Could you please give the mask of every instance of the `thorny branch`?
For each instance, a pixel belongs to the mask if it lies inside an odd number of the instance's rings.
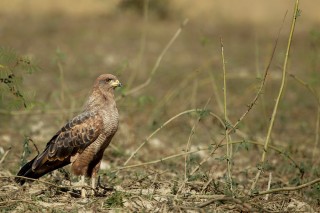
[[[248,106],[248,108],[242,115],[238,120],[233,126],[232,128],[229,128],[227,134],[230,134],[232,131],[236,130],[237,127],[240,123],[247,115],[250,112],[253,107],[257,102],[262,92],[267,79],[268,73],[269,73],[269,69],[273,60],[273,59],[278,42],[281,30],[283,26],[283,22],[280,28],[276,39],[275,42],[269,62],[266,68],[265,73],[261,82],[260,86],[256,95]],[[225,139],[225,137],[221,139],[221,140],[217,145],[215,149],[212,150],[209,156],[201,161],[193,170],[190,175],[192,175],[197,171],[198,171],[201,166],[210,159],[215,152]]]

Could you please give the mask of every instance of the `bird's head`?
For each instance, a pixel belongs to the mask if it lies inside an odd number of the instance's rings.
[[[114,89],[117,87],[121,87],[122,85],[119,81],[114,75],[108,74],[101,74],[95,81],[92,92],[87,101],[84,108],[85,111],[91,110],[98,107],[103,107],[107,104],[113,101],[114,103]]]
[[[95,83],[95,87],[99,89],[100,90],[102,94],[106,95],[108,93],[113,93],[114,89],[117,87],[121,87],[122,85],[118,79],[114,75],[110,74],[101,74],[97,79]]]

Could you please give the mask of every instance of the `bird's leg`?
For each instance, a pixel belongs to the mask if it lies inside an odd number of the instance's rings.
[[[95,195],[96,183],[96,176],[95,175],[91,177],[91,183],[92,191],[92,195]]]
[[[100,168],[101,160],[94,166],[94,167],[91,174],[91,183],[92,191],[92,195],[95,195],[96,193],[96,177],[98,172]]]
[[[84,198],[86,197],[86,191],[84,187],[82,187],[81,190],[81,197]],[[85,184],[85,177],[83,174],[81,177],[81,185],[84,186]]]
[[[96,178],[94,175],[91,179],[91,187],[94,189],[96,189]]]

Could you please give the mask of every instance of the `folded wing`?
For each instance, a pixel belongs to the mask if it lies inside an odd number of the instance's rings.
[[[70,121],[56,133],[48,143],[44,151],[36,157],[30,162],[23,166],[18,173],[18,176],[23,176],[31,178],[38,178],[49,172],[62,167],[70,163],[70,158],[76,154],[82,152],[88,146],[95,141],[102,132],[103,128],[103,121],[101,117],[98,113],[94,112],[84,112],[74,118]],[[16,178],[16,182],[22,184],[26,181],[21,178]]]

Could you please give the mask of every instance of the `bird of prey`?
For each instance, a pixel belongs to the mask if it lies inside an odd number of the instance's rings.
[[[95,182],[96,178],[104,152],[118,128],[119,116],[114,97],[114,89],[122,85],[115,76],[110,74],[101,74],[95,81],[92,92],[85,105],[83,112],[72,119],[59,130],[51,139],[47,144],[43,152],[27,163],[21,168],[17,175],[26,177],[36,179],[52,171],[65,166],[71,163],[71,169],[74,174],[81,177],[81,180],[84,185],[86,175],[91,178],[92,188],[95,188]],[[16,177],[15,181],[23,185],[27,179]],[[82,188],[81,193],[82,198],[86,196],[86,191]]]

